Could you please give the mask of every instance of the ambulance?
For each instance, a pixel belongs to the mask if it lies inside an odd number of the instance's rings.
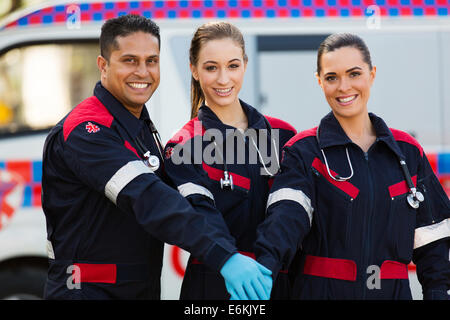
[[[229,20],[244,32],[249,61],[244,84],[240,97],[264,113],[290,122],[299,131],[316,126],[329,109],[315,78],[316,50],[323,39],[333,32],[351,32],[362,36],[371,51],[373,64],[377,66],[377,78],[373,87],[369,110],[386,119],[389,125],[413,134],[424,148],[434,169],[446,191],[450,195],[450,4],[447,0],[246,0],[124,1],[75,0],[71,1],[50,1],[7,16],[0,24],[0,299],[41,299],[47,269],[46,226],[41,204],[42,151],[45,138],[51,127],[77,104],[92,94],[94,85],[100,79],[95,60],[99,52],[98,39],[102,23],[107,19],[130,13],[136,13],[155,20],[161,29],[161,82],[157,91],[146,105],[165,142],[190,118],[190,77],[188,55],[190,40],[196,27],[209,20]],[[178,299],[188,253],[175,246],[166,245],[162,281],[162,299]],[[423,298],[412,263],[409,272],[414,300]]]

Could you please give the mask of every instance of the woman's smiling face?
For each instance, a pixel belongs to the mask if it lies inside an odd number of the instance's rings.
[[[239,102],[238,95],[243,83],[246,65],[241,47],[230,38],[216,40],[211,40],[204,44],[200,51],[197,65],[191,67],[192,74],[195,80],[199,81],[201,87],[205,97],[206,103],[209,107],[215,108],[220,107],[226,107]]]
[[[322,54],[321,61],[321,67],[320,74],[316,74],[319,84],[322,88],[328,103],[337,118],[351,118],[367,111],[367,103],[370,96],[370,90],[376,75],[376,67],[370,69],[369,65],[365,62],[359,49],[352,47],[344,47]]]

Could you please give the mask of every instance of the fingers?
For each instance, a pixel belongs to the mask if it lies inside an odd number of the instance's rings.
[[[247,281],[240,286],[231,288],[227,285],[227,289],[231,296],[230,300],[268,300],[269,296],[267,292],[267,288],[265,288],[261,282],[257,279],[252,279],[249,281]]]
[[[272,275],[272,274],[271,270],[270,270],[261,264],[257,262],[256,263],[257,265],[259,270],[265,275],[270,275],[268,276]]]
[[[230,294],[231,295],[230,300],[239,300],[239,298],[237,294],[233,288],[230,288],[227,284],[227,290]]]
[[[235,254],[229,259],[221,269],[221,273],[225,280],[226,287],[231,297],[229,298],[232,300],[238,299],[243,300],[269,300],[272,287],[272,282],[271,271],[254,260],[240,254]]]
[[[250,279],[250,280],[245,282],[244,285],[244,289],[247,295],[247,299],[250,300],[259,300],[259,296],[255,289],[254,284],[259,283],[259,281],[254,279]]]
[[[238,286],[233,287],[236,293],[238,300],[249,300],[249,297],[248,297],[244,288],[245,287],[240,284],[236,285]]]
[[[268,275],[263,275],[263,279],[261,281],[263,284],[266,291],[266,295],[268,296],[268,299],[270,299],[272,287],[273,285],[273,281],[272,276]]]
[[[271,292],[272,286],[272,280],[271,276],[264,275],[257,270],[252,277],[247,281],[242,284],[249,300],[269,300]]]
[[[242,291],[244,294],[246,293],[242,290],[236,290],[235,287],[232,282],[225,281],[225,285],[227,290],[231,297],[230,296],[230,300],[244,300],[248,299],[246,297],[242,297]],[[238,293],[240,292],[241,294]]]
[[[255,262],[258,267],[258,269],[261,273],[258,278],[261,284],[265,291],[265,295],[263,296],[268,297],[265,299],[270,299],[271,292],[273,283],[272,274],[271,270],[270,270],[261,264],[257,262]]]
[[[269,298],[268,292],[264,285],[265,284],[260,281],[262,279],[258,278],[257,281],[253,281],[252,279],[251,283],[255,292],[256,292],[258,298],[256,299],[261,300],[268,300]]]

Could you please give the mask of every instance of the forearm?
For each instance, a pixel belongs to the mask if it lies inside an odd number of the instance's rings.
[[[218,271],[229,257],[237,251],[233,240],[228,233],[212,225],[202,214],[195,211],[186,199],[181,196],[177,191],[170,188],[158,179],[150,183],[146,177],[138,177],[123,190],[119,197],[118,206],[126,212],[133,212],[139,224],[152,235],[163,241],[180,247],[202,260],[205,264]]]
[[[270,269],[275,277],[281,268],[289,266],[304,238],[310,229],[310,221],[305,210],[295,203],[291,201],[284,201],[270,208],[271,213],[262,224],[258,227],[257,234],[257,239],[255,245],[255,252],[258,262]]]
[[[450,239],[444,239],[439,241],[436,241],[414,250],[413,260],[417,267],[417,275],[423,289],[423,295],[425,300],[435,300],[448,299],[448,294],[447,292],[450,288],[450,270],[449,251]]]

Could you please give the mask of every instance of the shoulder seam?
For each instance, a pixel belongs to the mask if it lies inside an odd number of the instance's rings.
[[[264,116],[272,127],[272,128],[277,129],[281,129],[288,130],[294,132],[294,134],[297,134],[297,131],[292,125],[285,121],[278,118],[273,117],[265,115]]]
[[[310,129],[302,131],[298,133],[288,141],[285,145],[285,147],[290,147],[298,141],[308,137],[315,136],[316,134],[317,127],[315,127]]]
[[[422,147],[416,139],[408,133],[397,129],[391,128],[389,128],[396,142],[404,142],[409,144],[415,147],[419,150],[421,157],[423,157],[423,149]]]

